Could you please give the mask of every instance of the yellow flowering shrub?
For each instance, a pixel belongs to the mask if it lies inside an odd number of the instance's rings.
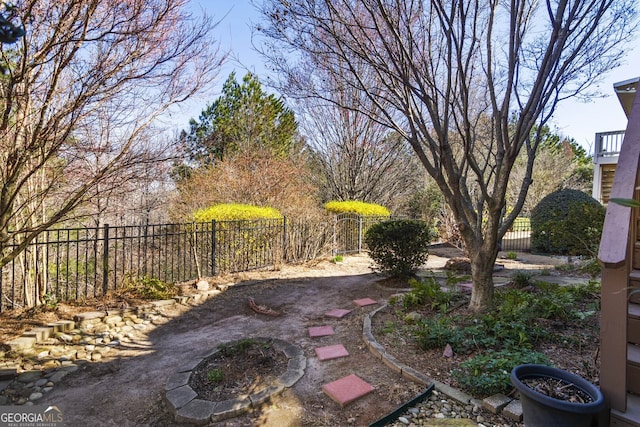
[[[279,219],[283,217],[281,213],[277,209],[269,207],[261,207],[242,204],[229,203],[227,204],[219,204],[198,210],[193,214],[195,222],[206,222],[214,220],[219,221],[254,220],[259,219]]]
[[[332,201],[325,203],[324,208],[328,211],[335,214],[346,213],[353,213],[365,216],[390,216],[390,211],[384,206],[377,204],[358,201]]]

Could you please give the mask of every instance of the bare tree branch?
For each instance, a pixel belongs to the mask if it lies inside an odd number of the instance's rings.
[[[152,137],[159,142],[154,124],[157,118],[171,107],[187,99],[213,81],[225,56],[211,39],[211,30],[217,24],[210,18],[195,19],[186,12],[187,0],[132,0],[117,2],[106,0],[25,0],[16,5],[16,14],[25,27],[25,35],[17,44],[1,46],[0,60],[7,71],[0,79],[0,266],[14,258],[42,231],[61,221],[86,212],[77,210],[104,191],[108,194],[123,188],[144,170],[167,158],[166,146],[148,144]],[[17,236],[18,245],[9,247],[11,239]]]
[[[267,0],[263,8],[266,24],[260,28],[266,37],[263,52],[271,61],[283,88],[291,85],[292,80],[305,81],[300,96],[315,97],[352,109],[329,94],[333,87],[322,87],[324,73],[331,73],[343,79],[343,84],[369,100],[354,108],[373,120],[395,131],[409,143],[425,168],[439,186],[452,211],[471,258],[474,287],[471,304],[475,310],[489,307],[493,295],[492,270],[500,240],[522,208],[529,187],[539,138],[531,138],[532,128],[542,128],[552,116],[559,102],[572,96],[590,96],[589,88],[605,72],[618,64],[637,26],[637,6],[633,0],[548,0],[541,2],[522,0],[499,2],[492,0],[390,0]],[[530,163],[517,186],[520,190],[509,215],[505,217],[507,185],[515,162],[523,149]]]

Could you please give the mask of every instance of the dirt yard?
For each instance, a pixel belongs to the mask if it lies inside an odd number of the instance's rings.
[[[91,363],[65,378],[64,383],[50,392],[41,402],[61,408],[70,426],[96,425],[105,426],[143,425],[164,426],[175,425],[162,400],[163,387],[171,374],[180,368],[182,362],[201,355],[223,343],[246,337],[275,337],[289,341],[301,347],[307,358],[306,372],[300,381],[259,411],[220,423],[226,426],[268,425],[275,426],[311,425],[316,426],[361,425],[369,424],[420,392],[420,387],[398,376],[370,354],[361,339],[363,315],[379,306],[355,307],[352,300],[369,297],[382,302],[393,292],[375,288],[374,283],[379,277],[371,273],[369,257],[355,256],[340,264],[322,263],[314,268],[284,267],[280,272],[245,274],[246,280],[228,288],[225,292],[199,305],[167,313],[167,322],[149,332],[146,340],[133,343],[119,352],[118,357],[101,363]],[[322,392],[322,385],[353,373],[376,387],[375,392],[342,409]],[[342,343],[350,353],[350,357],[321,362],[315,357],[314,347]],[[279,317],[260,315],[250,309],[247,302],[250,297],[260,304],[284,313]],[[308,327],[332,324],[336,335],[309,339]],[[354,309],[345,319],[325,318],[324,313],[335,308]]]
[[[312,267],[285,266],[279,271],[252,273],[226,279],[235,283],[219,295],[197,305],[189,306],[176,305],[165,310],[166,321],[150,330],[144,339],[129,343],[111,357],[97,363],[87,363],[42,398],[38,404],[56,405],[62,410],[68,426],[124,426],[133,425],[170,426],[175,424],[162,399],[164,385],[171,374],[180,368],[183,362],[203,355],[223,343],[247,337],[277,337],[301,346],[307,358],[307,368],[301,380],[259,410],[218,424],[225,426],[319,426],[368,425],[421,392],[423,388],[398,376],[367,350],[362,339],[362,322],[365,315],[379,306],[356,307],[352,300],[369,297],[384,303],[395,291],[375,284],[381,277],[372,272],[372,261],[366,256],[349,256],[341,263],[322,262]],[[354,373],[375,387],[375,391],[342,409],[322,392],[321,385]],[[349,357],[320,362],[313,351],[316,347],[342,343],[350,353]],[[508,261],[504,268],[552,268],[563,261],[540,258],[515,262]],[[309,338],[308,327],[332,325],[336,335],[320,338]],[[259,304],[281,312],[279,317],[258,314],[248,307],[249,297]],[[431,253],[430,264],[435,267],[441,266],[451,254],[442,250]],[[328,318],[323,313],[335,308],[353,309],[352,313],[341,319]]]

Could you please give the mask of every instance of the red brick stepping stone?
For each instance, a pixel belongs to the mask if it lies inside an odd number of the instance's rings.
[[[325,316],[333,317],[338,318],[342,318],[351,312],[353,310],[339,309],[334,309],[325,313]]]
[[[327,346],[315,348],[315,351],[320,361],[328,360],[343,357],[349,356],[349,354],[345,347],[341,344],[336,345]]]
[[[334,331],[332,326],[320,326],[316,327],[312,327],[308,328],[310,337],[314,338],[315,337],[319,337],[333,335]]]
[[[375,388],[354,374],[350,375],[342,378],[330,383],[323,385],[321,390],[342,407],[375,390]]]
[[[364,298],[362,299],[354,300],[353,302],[357,305],[361,307],[369,305],[375,304],[378,302],[370,298]]]

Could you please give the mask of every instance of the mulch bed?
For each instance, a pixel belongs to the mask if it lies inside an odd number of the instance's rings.
[[[554,399],[575,403],[589,403],[593,401],[590,395],[586,393],[581,389],[570,383],[562,380],[548,377],[538,377],[536,378],[531,378],[523,379],[522,383],[537,392]]]
[[[222,346],[219,351],[204,360],[194,369],[188,385],[198,394],[198,398],[211,401],[222,401],[257,392],[263,388],[273,384],[276,379],[287,370],[288,360],[284,353],[274,347],[271,341],[257,341],[248,339],[239,341]]]

